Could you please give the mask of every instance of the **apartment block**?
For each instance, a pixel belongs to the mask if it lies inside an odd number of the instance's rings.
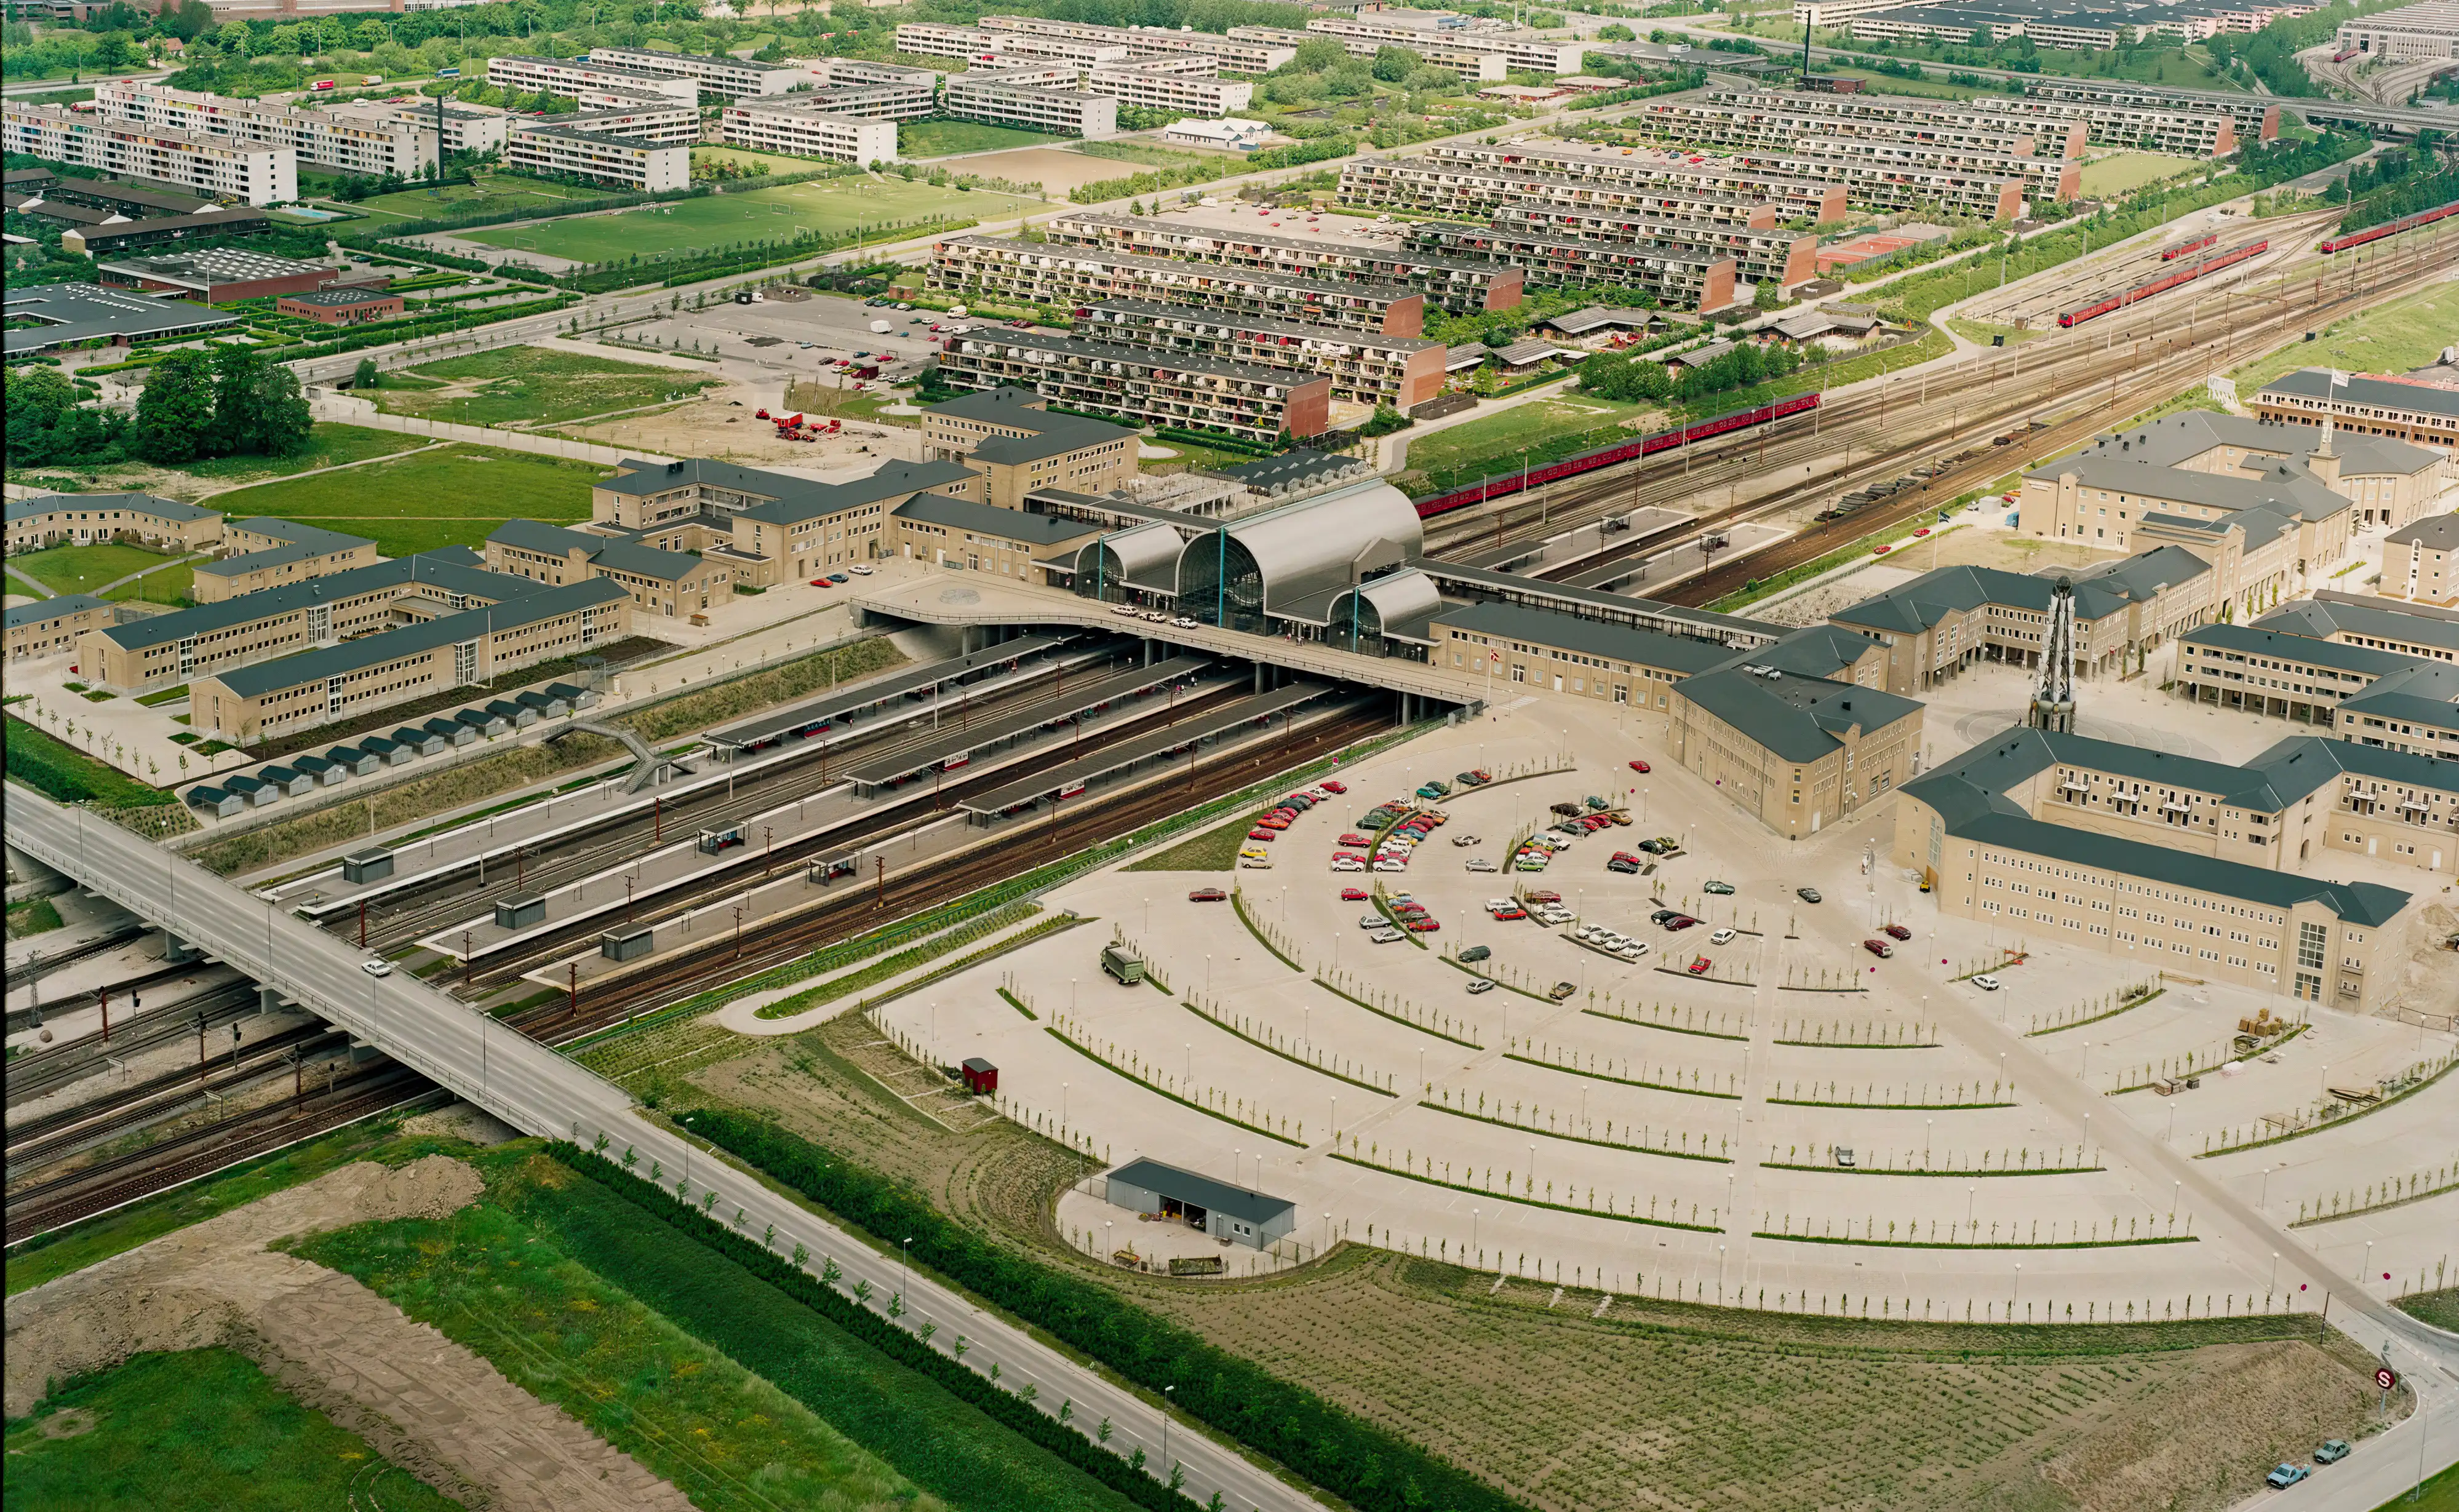
[[[1498,168],[1475,169],[1421,158],[1353,158],[1342,170],[1339,192],[1341,203],[1355,208],[1448,214],[1491,214],[1508,206],[1547,206],[1713,225],[1772,227],[1779,222],[1778,207],[1771,201],[1722,194],[1689,185],[1591,181],[1560,175]]]
[[[434,136],[397,120],[370,119],[305,107],[286,107],[131,81],[107,81],[96,85],[94,101],[98,115],[122,124],[223,139],[235,145],[289,148],[300,159],[356,175],[416,178],[429,175],[437,162]]]
[[[1370,405],[1388,405],[1402,410],[1440,396],[1445,380],[1444,344],[1422,338],[1399,338],[1248,316],[1235,317],[1145,301],[1124,300],[1097,303],[1079,315],[1074,334],[1089,341],[1142,346],[1155,351],[1220,358],[1247,365],[1297,369],[1329,377],[1334,398]]]
[[[508,520],[486,537],[484,556],[488,570],[557,585],[601,578],[620,586],[639,612],[673,618],[680,609],[692,614],[731,597],[735,577],[730,563],[708,555],[653,547],[624,535],[574,530],[523,518]]]
[[[1411,48],[1432,58],[1436,50],[1474,49],[1478,53],[1502,56],[1510,69],[1551,74],[1575,74],[1583,72],[1586,45],[1576,40],[1547,39],[1533,32],[1479,30],[1474,26],[1415,25],[1401,19],[1408,11],[1360,12],[1356,14],[1323,16],[1308,21],[1307,31],[1339,38],[1345,43],[1363,40],[1377,48],[1388,45]]]
[[[223,516],[219,513],[191,504],[141,494],[57,494],[8,499],[5,504],[6,550],[11,555],[55,545],[128,540],[186,552],[196,552],[222,540]]]
[[[1040,17],[995,15],[980,17],[978,26],[992,32],[1019,32],[1124,46],[1129,58],[1144,61],[1157,58],[1192,55],[1214,61],[1219,69],[1235,74],[1263,74],[1291,62],[1295,54],[1294,47],[1248,42],[1213,33],[1157,28],[1121,28]]]
[[[213,603],[287,584],[338,574],[377,562],[378,556],[373,540],[273,517],[258,516],[225,522],[221,537],[233,555],[194,566],[192,596],[199,603]]]
[[[2380,587],[2381,595],[2431,605],[2459,607],[2459,513],[2446,513],[2422,519],[2386,536]]]
[[[825,90],[888,87],[923,90],[935,97],[944,74],[932,69],[856,58],[824,57],[802,60],[803,69]]]
[[[488,58],[486,77],[490,85],[512,91],[577,96],[593,88],[665,96],[695,107],[698,103],[699,85],[688,78],[611,66],[589,61],[537,56],[507,54]]]
[[[1504,207],[1495,211],[1493,228],[1497,239],[1530,239],[1530,255],[1564,259],[1566,267],[1582,254],[1567,248],[1560,253],[1536,251],[1541,238],[1610,244],[1623,242],[1688,246],[1734,259],[1740,275],[1753,282],[1772,281],[1788,289],[1816,277],[1818,238],[1812,233],[1641,217],[1629,211],[1567,210],[1545,207]]]
[[[1621,123],[1665,141],[1721,148],[1744,163],[1780,166],[1779,172],[1844,185],[1848,203],[1866,209],[1910,209],[1932,204],[1953,213],[1999,215],[2005,207],[2003,186],[2012,181],[2019,192],[2059,201],[2073,198],[2079,183],[2080,165],[2069,158],[2037,157],[2003,146],[1966,145],[1949,140],[1908,140],[1875,123],[1790,118],[1735,108],[1711,108],[1700,102],[1651,100]],[[1860,137],[1838,135],[1839,130],[1859,125],[1874,133]]]
[[[1111,96],[1124,105],[1137,109],[1187,113],[1213,119],[1251,107],[1254,87],[1252,83],[1130,65],[1093,71],[1084,81],[1089,92]],[[1200,59],[1188,61],[1203,66]]]
[[[1513,66],[1503,52],[1480,46],[1477,36],[1468,35],[1453,38],[1439,32],[1405,43],[1433,65],[1457,71],[1463,79],[1494,84],[1503,80]],[[1261,26],[1235,26],[1227,33],[1230,39],[1270,47],[1293,49],[1323,37],[1322,32]],[[1372,57],[1380,48],[1389,44],[1365,36],[1347,35],[1335,37],[1352,56]],[[1577,73],[1576,67],[1557,72]]]
[[[1850,206],[1876,211],[1905,211],[2007,221],[2020,217],[2028,186],[2023,178],[1961,167],[1881,161],[1879,150],[1890,144],[1805,138],[1793,144],[1797,153],[1734,148],[1727,157],[1743,168],[1783,178],[1808,177],[1841,188]]]
[[[804,70],[797,65],[758,61],[727,55],[701,55],[666,52],[649,49],[601,46],[591,48],[589,62],[667,77],[688,79],[704,91],[729,98],[773,95],[787,93],[804,83]]]
[[[957,236],[935,242],[928,282],[933,290],[1034,304],[1074,307],[1113,299],[1137,299],[1406,337],[1422,334],[1425,296],[1400,285],[1225,267],[992,237]]]
[[[2027,97],[2019,101],[1983,96],[1971,102],[1974,109],[2000,113],[2014,120],[2062,119],[2081,123],[2091,145],[2144,149],[2186,156],[2225,157],[2235,153],[2240,141],[2237,122],[2230,115],[2217,108]]]
[[[970,468],[975,476],[935,486],[936,494],[1011,511],[1026,511],[1030,494],[1045,488],[1083,495],[1100,495],[1123,489],[1137,475],[1137,430],[1048,410],[1048,400],[1021,388],[1004,387],[925,407],[921,417],[925,459]]]
[[[2312,637],[2294,630],[2212,623],[2184,636],[2175,675],[2175,691],[2196,701],[2331,729],[2345,741],[2446,758],[2459,758],[2459,665],[2432,659]]]
[[[949,76],[943,92],[943,112],[953,116],[1098,139],[1115,136],[1118,101],[1109,95],[1043,82],[1052,70],[1038,67],[1001,70],[976,69]],[[1064,71],[1073,84],[1073,69]]]
[[[2088,134],[2080,121],[2013,120],[2004,114],[1965,107],[1959,102],[1858,93],[1710,90],[1699,94],[1649,102],[1636,114],[1648,118],[1658,137],[1739,145],[1768,145],[1801,136],[1892,139],[2024,157],[2072,158],[2082,154]]]
[[[1053,242],[1144,256],[1167,258],[1319,278],[1353,277],[1421,290],[1429,303],[1455,313],[1491,312],[1518,306],[1523,280],[1515,269],[1498,267],[1489,262],[1356,243],[1274,236],[1254,231],[1084,211],[1063,213],[1043,223],[1042,230]]]
[[[2100,104],[2158,110],[2210,111],[2231,117],[2238,141],[2271,142],[2279,136],[2280,107],[2276,96],[2175,89],[2116,81],[2095,80],[2044,74],[2027,78],[2024,93],[2028,99],[2091,105]]]
[[[662,144],[566,127],[554,127],[518,131],[508,139],[505,161],[515,170],[548,176],[574,176],[592,182],[638,191],[658,192],[689,188],[689,147]]]
[[[981,64],[1002,59],[1058,59],[1091,67],[1124,65],[1130,58],[1124,43],[1088,40],[1015,31],[991,31],[935,23],[911,22],[898,25],[895,34],[895,51],[915,55],[954,57]]]
[[[11,100],[0,106],[0,136],[8,153],[89,168],[109,176],[173,185],[203,196],[261,206],[297,200],[296,153],[290,146],[232,141],[217,136],[116,122],[53,106],[29,105]]]
[[[1419,160],[1473,170],[1500,169],[1551,176],[1595,184],[1661,185],[1691,193],[1776,204],[1778,221],[1824,222],[1840,219],[1848,211],[1842,187],[1817,178],[1770,174],[1728,159],[1645,149],[1620,149],[1599,144],[1516,140],[1501,144],[1438,143]]]
[[[862,164],[897,160],[897,121],[855,114],[836,114],[829,106],[839,102],[804,103],[821,96],[793,96],[787,100],[728,105],[723,115],[721,128],[725,142],[744,149]],[[890,94],[886,91],[846,91],[847,94]]]
[[[1668,742],[1675,762],[1713,786],[1719,794],[1778,833],[1797,839],[1848,819],[1910,779],[1918,769],[1925,704],[1852,682],[1796,675],[1773,678],[1741,663],[1705,672],[1672,684]]]
[[[2399,379],[2367,374],[2346,375],[2346,382],[2335,383],[2329,369],[2304,368],[2282,376],[2260,389],[2251,402],[2259,418],[2313,425],[2327,421],[2343,433],[2390,437],[2435,449],[2446,457],[2459,456],[2459,391]]]
[[[1410,226],[1411,246],[1464,258],[1483,258],[1519,268],[1528,281],[1541,286],[1574,284],[1614,285],[1651,297],[1665,307],[1711,314],[1734,303],[1738,269],[1731,252],[1711,249],[1698,241],[1660,242],[1638,236],[1608,242],[1541,232],[1507,229],[1471,223],[1430,221]]]
[[[198,676],[191,682],[188,704],[192,729],[237,744],[271,738],[361,717],[400,704],[490,682],[504,673],[622,639],[628,626],[628,600],[612,582],[591,581],[536,591],[493,608],[462,610],[316,650]]]
[[[515,119],[507,136],[549,128],[578,130],[659,145],[688,146],[702,139],[699,108],[669,99],[657,98],[619,107],[587,108],[568,114]]]
[[[116,622],[119,606],[88,594],[70,594],[36,599],[5,610],[6,659],[12,663],[70,655],[86,630]]]
[[[976,331],[953,341],[940,357],[940,381],[952,387],[979,390],[1013,386],[1031,389],[1052,404],[1132,425],[1225,431],[1251,442],[1271,442],[1284,433],[1304,439],[1328,429],[1332,381],[1321,375],[1201,356],[1170,354],[1132,346],[1019,332]]]
[[[436,108],[440,102],[431,101],[418,104],[391,105],[347,105],[332,107],[335,114],[359,114],[370,118],[389,120],[427,136],[432,141],[439,132],[446,151],[477,154],[499,152],[517,117],[508,111],[453,104]]]

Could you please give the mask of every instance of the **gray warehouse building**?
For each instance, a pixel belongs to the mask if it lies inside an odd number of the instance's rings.
[[[1212,1235],[1261,1250],[1291,1233],[1295,1225],[1296,1209],[1291,1202],[1146,1159],[1138,1159],[1117,1168],[1107,1178],[1107,1199],[1112,1205],[1178,1220]]]

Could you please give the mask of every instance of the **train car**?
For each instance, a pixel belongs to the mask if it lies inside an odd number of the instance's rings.
[[[2160,258],[2165,262],[2171,262],[2187,255],[2215,245],[2218,240],[2217,234],[2213,233],[2190,240],[2163,251]]]
[[[970,752],[959,751],[944,758],[939,765],[939,769],[943,771],[953,771],[968,766],[970,762]]]
[[[1061,787],[1057,792],[1057,797],[1062,800],[1080,796],[1085,791],[1085,784],[1082,781],[1075,781]]]
[[[2268,239],[2199,259],[2177,269],[2115,295],[2109,296],[2078,309],[2060,314],[2057,324],[2065,329],[2141,302],[2268,251]]]
[[[1818,392],[1793,395],[1760,406],[1703,419],[1689,426],[1590,451],[1539,468],[1491,476],[1475,484],[1416,501],[1415,506],[1421,519],[1520,493],[1531,488],[1739,430],[1743,430],[1817,409],[1822,400]]]
[[[2332,62],[2336,65],[2346,62],[2361,55],[2362,49],[2344,49],[2335,52]]]
[[[2326,254],[2336,253],[2448,219],[2459,215],[2459,200],[2372,227],[2327,239],[2318,243],[2317,251]]]

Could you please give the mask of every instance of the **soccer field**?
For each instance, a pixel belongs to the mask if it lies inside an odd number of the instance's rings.
[[[722,194],[607,215],[524,225],[501,226],[463,233],[468,240],[584,262],[605,262],[630,257],[788,239],[802,231],[829,233],[940,219],[1012,213],[1017,201],[1007,197],[867,177],[819,180],[738,194]]]

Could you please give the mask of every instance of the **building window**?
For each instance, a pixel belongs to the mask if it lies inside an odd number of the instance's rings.
[[[2297,960],[2300,967],[2318,970],[2323,965],[2327,929],[2320,923],[2303,922],[2299,925],[2299,940],[2297,950]]]

